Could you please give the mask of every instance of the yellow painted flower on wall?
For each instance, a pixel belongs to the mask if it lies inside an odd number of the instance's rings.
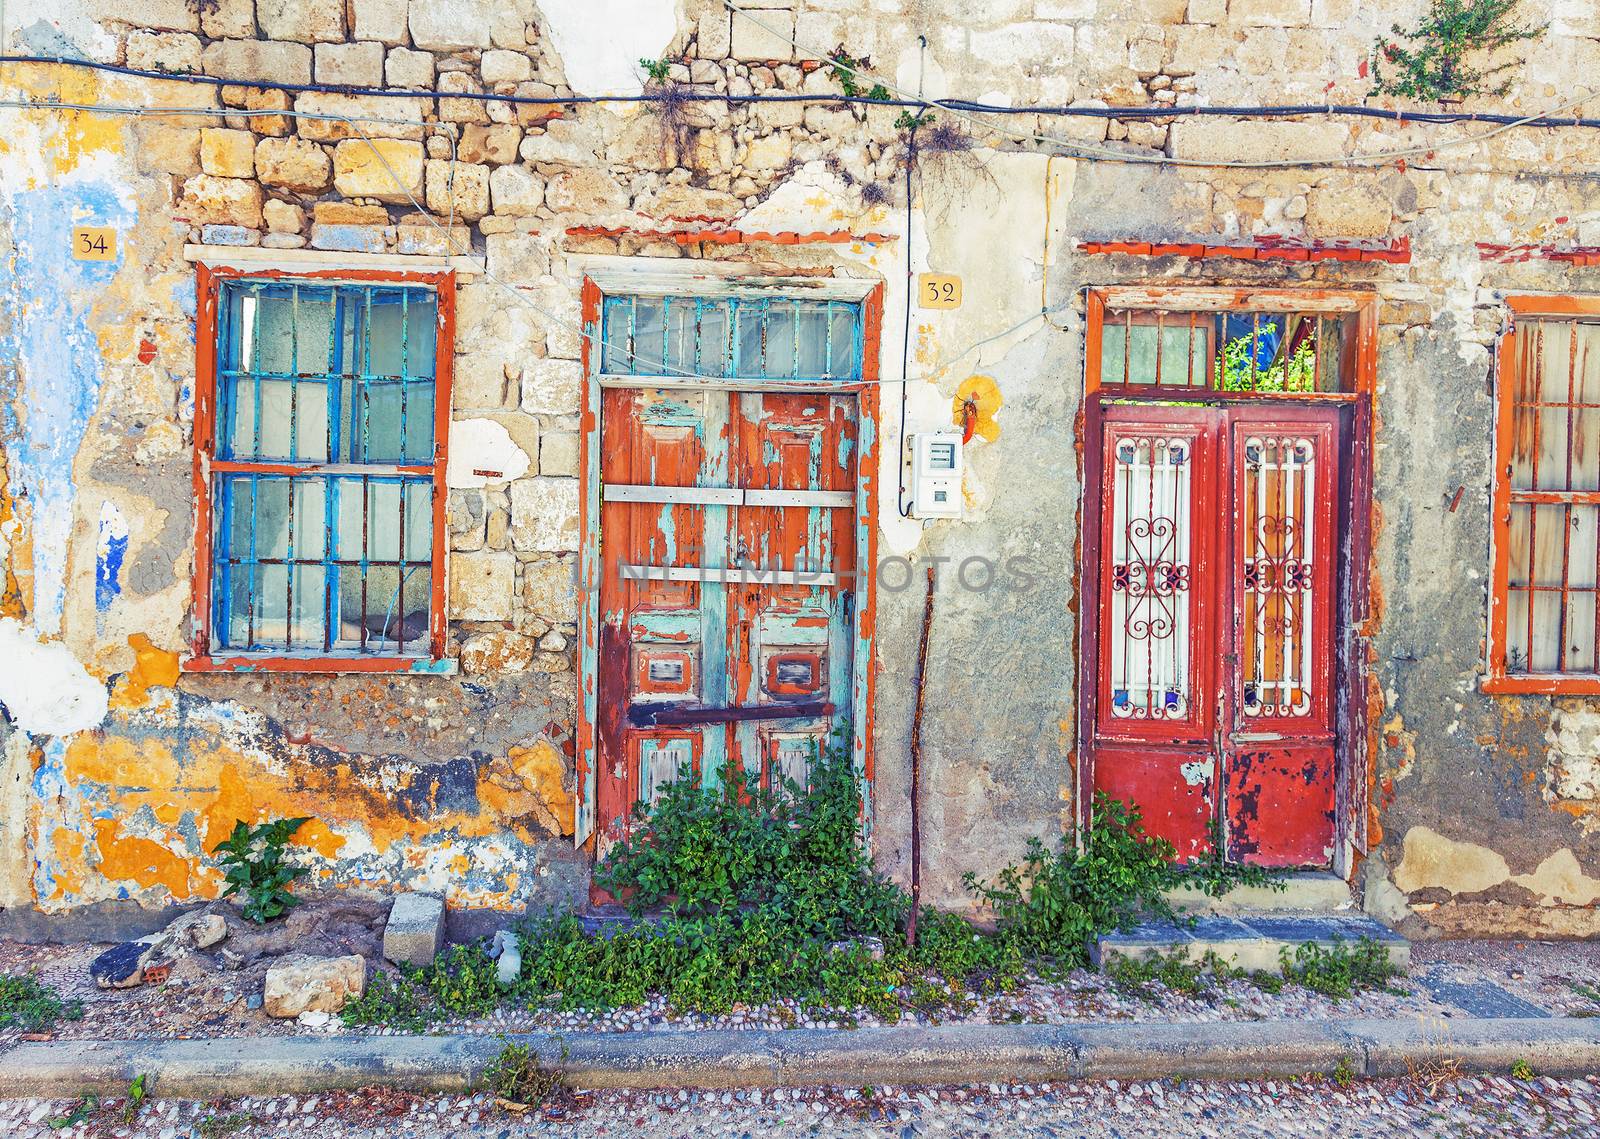
[[[964,440],[969,441],[976,435],[989,442],[997,440],[1001,432],[995,417],[1004,402],[998,385],[992,377],[984,375],[972,375],[960,384],[953,400],[952,411],[952,422],[963,430]]]

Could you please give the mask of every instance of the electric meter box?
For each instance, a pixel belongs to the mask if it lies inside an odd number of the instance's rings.
[[[925,432],[912,435],[912,482],[911,513],[914,518],[958,518],[962,512],[963,447],[961,434],[957,432]]]

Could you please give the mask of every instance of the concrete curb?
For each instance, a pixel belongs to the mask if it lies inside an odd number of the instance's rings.
[[[1402,1075],[1419,1067],[1456,1061],[1463,1072],[1507,1074],[1519,1059],[1544,1076],[1585,1076],[1600,1072],[1600,1019],[1555,1018],[1512,1020],[1354,1020],[1188,1024],[967,1025],[846,1030],[735,1031],[539,1034],[512,1037],[535,1046],[546,1064],[559,1066],[575,1086],[591,1088],[698,1088],[1020,1082],[1073,1079],[1256,1078],[1332,1072],[1343,1065],[1360,1076]],[[151,1075],[156,1095],[185,1098],[314,1093],[382,1084],[422,1092],[458,1092],[469,1088],[504,1045],[500,1036],[361,1036],[155,1041],[69,1041],[20,1043],[0,1055],[10,1088],[35,1096],[61,1098],[88,1093],[119,1095],[140,1072]]]

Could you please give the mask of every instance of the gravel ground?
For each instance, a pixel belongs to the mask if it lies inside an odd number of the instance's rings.
[[[1344,1088],[1328,1081],[1070,1083],[1017,1087],[749,1090],[703,1093],[600,1092],[571,1095],[561,1111],[508,1115],[487,1096],[427,1097],[380,1089],[305,1098],[285,1097],[213,1102],[150,1100],[127,1125],[120,1103],[109,1102],[83,1123],[52,1129],[76,1104],[61,1101],[0,1100],[0,1134],[17,1139],[207,1139],[303,1136],[319,1139],[371,1139],[399,1135],[412,1139],[467,1135],[505,1139],[526,1135],[558,1135],[575,1139],[628,1135],[646,1139],[774,1136],[973,1137],[1033,1137],[1141,1139],[1174,1136],[1350,1136],[1555,1137],[1600,1135],[1600,1080],[1460,1078],[1443,1070],[1403,1080],[1360,1081]]]
[[[1103,975],[1078,969],[1060,981],[1031,983],[1014,993],[976,1000],[966,1011],[944,1010],[928,1016],[909,1009],[899,1023],[955,1023],[1202,1022],[1258,1020],[1314,1020],[1335,1018],[1466,1017],[1473,1013],[1430,996],[1419,980],[1424,975],[1464,984],[1491,984],[1554,1015],[1600,1015],[1600,942],[1420,942],[1413,947],[1412,979],[1397,983],[1402,992],[1365,992],[1342,1002],[1290,985],[1274,996],[1243,982],[1230,982],[1199,998],[1156,989],[1146,997],[1117,991]],[[336,1018],[324,1025],[272,1020],[257,1008],[266,961],[229,972],[209,953],[195,953],[178,962],[167,984],[120,991],[99,991],[88,977],[87,965],[104,945],[42,946],[0,941],[0,972],[34,974],[85,1006],[82,1020],[58,1024],[54,1038],[155,1038],[315,1034],[347,1032],[388,1033],[389,1029],[348,1029]],[[639,1031],[693,1028],[758,1028],[875,1026],[884,1022],[867,1013],[829,1019],[790,1004],[742,1009],[723,1017],[674,1014],[661,999],[641,1007],[602,1014],[506,1009],[486,1018],[443,1022],[434,1031],[484,1033],[548,1030],[581,1031]],[[19,1037],[19,1029],[0,1030],[0,1046]]]

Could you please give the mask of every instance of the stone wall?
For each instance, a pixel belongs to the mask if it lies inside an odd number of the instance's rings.
[[[0,663],[0,695],[15,714],[59,641],[78,671],[8,736],[0,904],[59,912],[99,903],[187,901],[218,889],[204,854],[241,815],[312,814],[311,853],[327,882],[441,889],[455,905],[511,907],[580,896],[588,857],[572,849],[579,398],[578,284],[593,258],[740,261],[774,271],[881,277],[887,286],[882,360],[900,360],[906,266],[963,274],[966,302],[953,312],[912,311],[908,428],[948,426],[957,385],[986,374],[1004,395],[993,436],[970,448],[966,517],[926,528],[897,516],[891,478],[879,510],[885,555],[1031,558],[1031,587],[940,594],[928,693],[925,891],[933,901],[963,906],[962,871],[989,872],[1071,818],[1073,787],[1083,285],[1132,281],[1369,288],[1381,298],[1371,699],[1376,771],[1368,904],[1414,930],[1592,930],[1600,880],[1594,703],[1481,695],[1490,478],[1491,354],[1507,291],[1600,292],[1600,270],[1566,259],[1487,260],[1478,243],[1549,250],[1600,245],[1600,130],[1490,130],[1318,114],[1282,119],[934,115],[913,163],[900,108],[811,101],[731,102],[709,96],[836,94],[841,80],[792,44],[861,57],[897,88],[998,104],[1101,108],[1363,102],[1371,89],[1361,64],[1376,35],[1421,13],[1421,0],[1372,9],[1349,0],[947,0],[941,3],[750,0],[748,17],[706,0],[549,0],[74,0],[6,12],[7,50],[215,77],[215,86],[34,63],[3,67],[4,97],[188,111],[185,115],[6,110],[0,215],[14,274],[5,289],[7,495],[0,507],[13,659]],[[184,247],[324,255],[355,267],[371,254],[466,258],[459,290],[449,507],[451,676],[309,678],[178,674],[190,628],[195,273]],[[907,872],[906,754],[919,597],[886,592],[881,599],[875,852],[890,873]],[[1600,65],[1600,14],[1577,0],[1524,0],[1526,19],[1543,27],[1506,95],[1468,108],[1528,115],[1571,99]],[[1262,241],[1410,250],[1386,262],[1084,253],[1086,242],[1247,246]],[[69,259],[63,228],[89,221],[118,227],[121,255],[107,266]],[[661,102],[515,104],[462,97],[477,93],[536,99],[665,93]],[[265,89],[261,82],[397,90],[401,95]],[[1076,159],[1036,134],[1110,153]],[[1405,149],[1406,157],[1365,165],[1350,157]],[[897,454],[899,419],[886,415],[886,454]],[[666,61],[665,79],[650,81],[640,59]],[[1310,160],[1291,169],[1216,164]]]

